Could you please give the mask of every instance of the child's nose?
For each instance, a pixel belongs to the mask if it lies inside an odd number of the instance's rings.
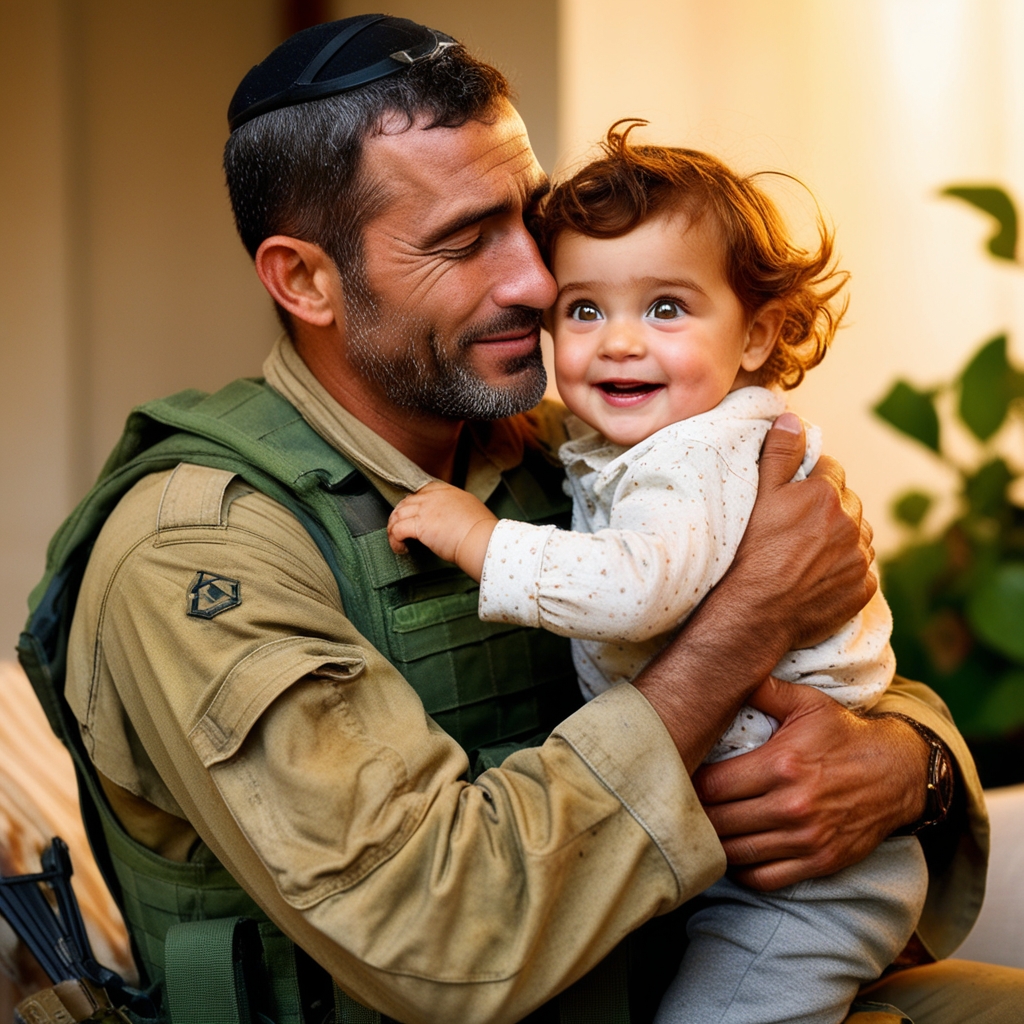
[[[618,359],[638,358],[645,354],[645,348],[641,333],[630,325],[620,324],[609,324],[603,333],[601,348],[601,355],[607,358]]]

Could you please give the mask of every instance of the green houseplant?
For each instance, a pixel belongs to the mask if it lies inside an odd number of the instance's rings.
[[[925,446],[953,472],[956,483],[954,510],[938,528],[923,528],[935,496],[914,489],[896,497],[892,512],[908,533],[904,545],[882,563],[882,584],[894,616],[893,644],[901,674],[925,680],[944,698],[973,748],[986,786],[1024,780],[1024,509],[1013,502],[1014,485],[1024,468],[1012,465],[1005,454],[1009,435],[1023,430],[1024,374],[1007,360],[1007,337],[1003,333],[986,341],[953,380],[924,389],[898,380],[873,411],[903,434]],[[997,226],[986,247],[995,259],[1016,262],[1017,222],[1015,206],[1004,190],[994,187],[954,186],[943,191],[994,217]],[[948,435],[958,429],[973,439],[974,459],[953,455]]]

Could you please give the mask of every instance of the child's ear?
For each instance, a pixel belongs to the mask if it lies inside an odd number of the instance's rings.
[[[748,328],[746,343],[741,361],[741,367],[748,372],[755,372],[766,362],[774,349],[785,318],[785,309],[782,301],[769,301],[757,310]]]

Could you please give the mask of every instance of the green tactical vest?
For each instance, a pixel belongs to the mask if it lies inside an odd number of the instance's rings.
[[[293,512],[316,543],[336,579],[347,616],[415,688],[429,714],[468,752],[473,777],[520,747],[536,744],[580,702],[567,642],[543,631],[477,619],[477,583],[429,552],[397,557],[388,546],[385,529],[390,507],[348,460],[319,437],[288,402],[261,381],[239,380],[210,396],[192,390],[141,407],[130,416],[125,433],[94,487],[50,542],[45,577],[30,597],[30,619],[19,643],[19,655],[55,731],[73,754],[86,828],[100,868],[127,921],[139,966],[164,1016],[175,1024],[258,1019],[273,1024],[329,1019],[332,1000],[336,1022],[382,1020],[344,995],[270,921],[205,847],[187,864],[167,861],[131,840],[108,807],[63,693],[67,638],[81,580],[97,533],[118,501],[141,477],[187,462],[231,471]],[[488,505],[498,517],[568,526],[569,503],[561,491],[561,470],[529,449],[521,465],[506,473]],[[623,956],[614,954],[599,968],[530,1020],[629,1022]]]

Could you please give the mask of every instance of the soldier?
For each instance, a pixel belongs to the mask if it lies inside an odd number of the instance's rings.
[[[232,102],[225,167],[239,231],[286,328],[257,381],[238,381],[211,397],[191,391],[137,410],[97,486],[55,540],[21,654],[78,760],[90,830],[134,937],[141,969],[174,1020],[234,1019],[255,1008],[273,1020],[479,1021],[648,1019],[682,952],[659,941],[658,916],[677,910],[722,874],[728,859],[746,884],[770,889],[856,862],[896,829],[923,826],[934,875],[916,946],[923,959],[949,954],[971,925],[982,895],[985,825],[971,759],[940,702],[922,686],[898,682],[869,719],[855,716],[820,694],[762,681],[784,651],[817,642],[856,612],[872,594],[870,533],[836,463],[823,458],[808,482],[789,484],[804,448],[799,422],[784,415],[765,443],[758,500],[735,563],[676,640],[640,677],[579,708],[567,642],[544,632],[477,621],[475,584],[427,551],[394,556],[386,539],[387,516],[396,502],[434,477],[467,488],[502,517],[567,524],[568,503],[551,452],[563,438],[559,410],[544,403],[538,325],[555,289],[528,230],[547,185],[501,75],[443,34],[401,19],[371,15],[318,26],[290,38],[244,78]],[[784,725],[761,751],[689,776],[748,695]],[[46,679],[61,677],[70,610],[65,704]]]

